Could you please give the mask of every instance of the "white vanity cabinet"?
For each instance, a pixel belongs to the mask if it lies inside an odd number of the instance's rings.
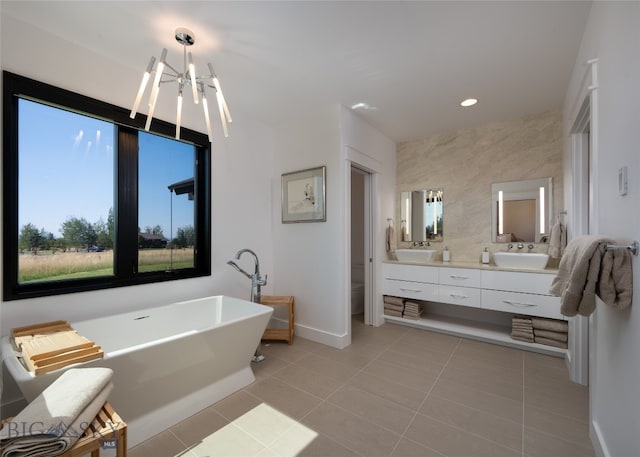
[[[501,271],[482,271],[482,294],[481,298],[482,308],[519,314],[558,319],[566,319],[560,312],[560,299],[550,295],[549,290],[554,276],[542,273],[532,273]]]
[[[429,329],[563,357],[566,350],[553,347],[513,340],[510,336],[510,327],[505,324],[505,315],[495,312],[493,316],[500,315],[502,323],[483,318],[496,311],[513,315],[517,314],[558,319],[566,319],[560,313],[560,298],[549,295],[549,289],[554,275],[547,272],[523,272],[507,271],[481,267],[460,268],[453,265],[434,266],[385,263],[384,268],[383,294],[443,304],[446,309],[451,309],[451,315],[425,313],[419,320],[413,320],[385,315],[386,320],[414,327]],[[455,313],[448,305],[457,305]],[[466,311],[461,307],[474,308]],[[483,317],[478,319],[478,313]]]
[[[438,301],[438,268],[418,265],[389,264],[385,264],[384,272],[385,278],[383,292],[386,295],[390,295],[413,299],[429,301]]]
[[[480,270],[448,267],[438,267],[439,302],[464,306],[475,307],[480,307],[481,294],[479,289],[480,285]]]

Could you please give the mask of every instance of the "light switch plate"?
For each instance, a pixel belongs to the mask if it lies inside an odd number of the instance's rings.
[[[629,167],[625,166],[619,169],[618,181],[619,193],[620,194],[618,195],[623,196],[627,195],[628,191],[628,168]]]

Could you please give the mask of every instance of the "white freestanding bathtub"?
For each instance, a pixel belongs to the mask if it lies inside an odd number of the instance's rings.
[[[102,366],[114,369],[114,389],[108,400],[128,425],[128,446],[132,447],[139,443],[253,382],[255,378],[250,366],[251,360],[273,311],[270,307],[226,296],[213,296],[144,310],[73,323],[71,327],[103,348],[105,358],[74,366]],[[2,339],[2,350],[7,368],[27,400],[31,401],[58,377],[63,373],[64,369],[37,376],[26,370],[18,358],[8,337]]]

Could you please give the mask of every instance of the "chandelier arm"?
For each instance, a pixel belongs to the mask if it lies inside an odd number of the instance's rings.
[[[178,77],[182,75],[181,73],[168,63],[165,60],[165,66],[171,70],[174,74],[172,76]]]

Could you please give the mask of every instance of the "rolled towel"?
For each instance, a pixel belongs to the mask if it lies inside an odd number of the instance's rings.
[[[81,436],[107,400],[113,388],[111,381],[113,371],[108,368],[79,368],[67,370],[28,405],[10,422],[0,432],[0,442],[2,449],[1,457],[47,457],[61,454],[70,449]]]
[[[535,338],[546,338],[551,339],[562,342],[568,342],[568,334],[563,332],[555,332],[546,330],[542,330],[536,329],[534,332]]]
[[[547,338],[540,338],[536,337],[535,339],[535,343],[551,346],[567,349],[568,347],[568,343],[564,342],[562,342]]]
[[[403,305],[405,301],[403,298],[385,295],[383,298],[384,303],[386,303],[398,305]]]
[[[534,329],[551,330],[549,331],[563,332],[568,333],[568,322],[560,320],[540,318],[532,318],[532,324]]]
[[[397,317],[402,317],[402,313],[403,314],[401,311],[397,311],[388,309],[385,309],[384,312],[385,316],[386,315]]]

